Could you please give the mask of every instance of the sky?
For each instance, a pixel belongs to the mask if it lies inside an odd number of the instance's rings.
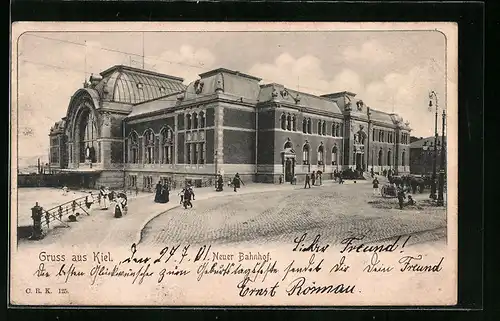
[[[413,136],[432,136],[434,131],[434,114],[428,110],[430,90],[437,92],[440,108],[445,107],[445,39],[442,33],[429,31],[359,31],[355,32],[339,31],[317,32],[94,32],[29,32],[18,38],[18,96],[19,112],[19,158],[47,156],[49,145],[48,134],[51,126],[65,116],[70,98],[82,85],[91,73],[97,74],[114,65],[122,64],[151,70],[184,78],[186,84],[197,79],[199,74],[220,67],[247,73],[263,79],[261,83],[280,83],[290,88],[318,95],[342,91],[352,91],[371,108],[400,114],[405,121],[409,121]]]

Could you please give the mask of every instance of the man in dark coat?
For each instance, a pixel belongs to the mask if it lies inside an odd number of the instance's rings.
[[[403,209],[405,196],[404,191],[402,188],[398,188],[397,191],[397,196],[399,204],[399,206],[401,210]]]
[[[237,172],[233,179],[232,184],[233,182],[234,192],[237,192],[237,188],[240,188],[240,184],[241,184],[245,185],[244,184],[240,178],[239,176],[239,172],[238,174]]]
[[[307,185],[310,189],[311,187],[310,180],[310,176],[309,173],[306,173],[305,179],[305,183],[304,188],[307,188]]]
[[[223,187],[224,183],[222,175],[218,175],[217,182],[217,186],[216,191],[223,191]]]
[[[316,174],[314,170],[311,175],[311,182],[314,187],[316,179]]]
[[[188,206],[191,208],[193,207],[191,200],[194,195],[193,191],[188,186],[184,189],[183,200],[183,205],[186,210]]]

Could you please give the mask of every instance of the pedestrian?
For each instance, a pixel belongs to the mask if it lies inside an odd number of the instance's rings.
[[[338,173],[338,172],[335,168],[334,172],[333,177],[334,175],[334,181],[336,182],[337,181]]]
[[[376,177],[373,181],[373,193],[374,195],[378,195],[379,193],[379,182],[377,178]]]
[[[221,192],[219,191],[223,191],[223,187],[224,183],[222,175],[218,175],[217,184],[217,186],[216,191]]]
[[[322,184],[322,171],[317,171],[317,178],[319,182],[320,187]]]
[[[93,192],[89,192],[89,194],[86,198],[85,201],[87,209],[90,209],[93,203],[94,203],[94,199],[92,193]]]
[[[404,206],[404,202],[405,196],[403,189],[397,189],[397,195],[400,209],[402,210]]]
[[[62,190],[63,192],[63,196],[66,196],[68,192],[68,187],[67,186],[63,186]]]
[[[312,186],[314,186],[316,181],[316,174],[314,170],[311,175],[311,180]]]
[[[193,205],[191,201],[192,196],[194,196],[194,194],[190,188],[187,185],[185,189],[184,187],[183,204],[184,208],[187,209],[188,205],[191,209],[193,206]]]
[[[100,202],[102,211],[103,210],[107,210],[108,208],[108,195],[110,193],[106,190],[104,186],[101,186],[100,189],[99,194],[101,198],[101,202]]]
[[[239,178],[239,173],[236,173],[234,177],[232,182],[234,190],[234,192],[237,192],[237,188],[240,188],[240,183],[244,185],[244,184],[240,177]]]
[[[416,194],[417,193],[418,183],[416,179],[414,178],[412,178],[410,183],[411,185],[412,190],[412,194]]]
[[[162,186],[162,190],[160,202],[163,203],[168,203],[169,201],[169,193],[170,193],[168,185],[164,182]]]
[[[310,175],[311,174],[307,173],[306,172],[305,181],[304,189],[307,188],[307,185],[310,189],[311,188],[310,179]]]
[[[183,204],[184,200],[184,196],[185,190],[187,188],[183,188],[179,193],[178,196],[180,196],[180,203],[178,204]]]
[[[59,206],[58,211],[59,220],[61,221],[63,216],[63,211],[62,206]]]
[[[155,203],[159,203],[161,201],[162,189],[163,188],[161,182],[162,181],[158,181],[158,182],[155,187],[155,196],[154,201]]]
[[[371,178],[374,178],[374,173],[373,166],[370,171],[371,174]]]
[[[412,206],[417,204],[415,202],[411,195],[408,195],[408,200],[407,205],[411,205]]]

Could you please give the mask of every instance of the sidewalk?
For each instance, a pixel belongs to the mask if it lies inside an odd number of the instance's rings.
[[[129,196],[128,213],[121,218],[114,218],[114,203],[110,204],[108,210],[101,210],[98,204],[93,205],[88,215],[84,214],[79,216],[78,222],[68,223],[70,228],[53,228],[45,238],[35,243],[40,244],[73,244],[98,245],[102,246],[109,245],[129,245],[140,242],[142,229],[149,221],[167,211],[180,206],[178,194],[179,190],[173,190],[170,195],[170,203],[162,204],[153,202],[155,193],[145,192],[139,192],[136,197],[135,193]],[[244,194],[261,193],[282,190],[293,190],[304,189],[303,185],[252,183],[243,186],[235,193],[231,187],[225,186],[223,192],[216,192],[213,187],[199,188],[194,189],[195,196],[194,205],[198,201],[218,197],[230,197]],[[323,181],[323,186],[334,185],[342,186],[331,180]],[[347,180],[345,184],[353,184]]]

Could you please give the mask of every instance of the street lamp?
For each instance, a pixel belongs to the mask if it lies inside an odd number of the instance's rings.
[[[438,113],[438,97],[435,91],[431,91],[429,94],[429,110],[432,111],[433,104],[431,100],[435,99],[435,136],[434,145],[433,166],[432,181],[430,198],[432,199],[436,199],[436,175],[437,151],[438,131],[437,127]]]
[[[423,167],[424,173],[422,174],[426,175],[427,173],[427,163],[429,146],[427,145],[427,141],[424,141],[424,143],[422,147],[423,151],[424,151],[423,155],[424,161],[423,159],[423,163],[424,169]]]
[[[442,117],[442,128],[441,149],[441,160],[439,176],[439,188],[437,201],[437,205],[439,206],[443,206],[444,204],[444,186],[445,164],[445,152],[446,154],[445,145],[445,120],[446,116],[445,111],[443,108]]]

